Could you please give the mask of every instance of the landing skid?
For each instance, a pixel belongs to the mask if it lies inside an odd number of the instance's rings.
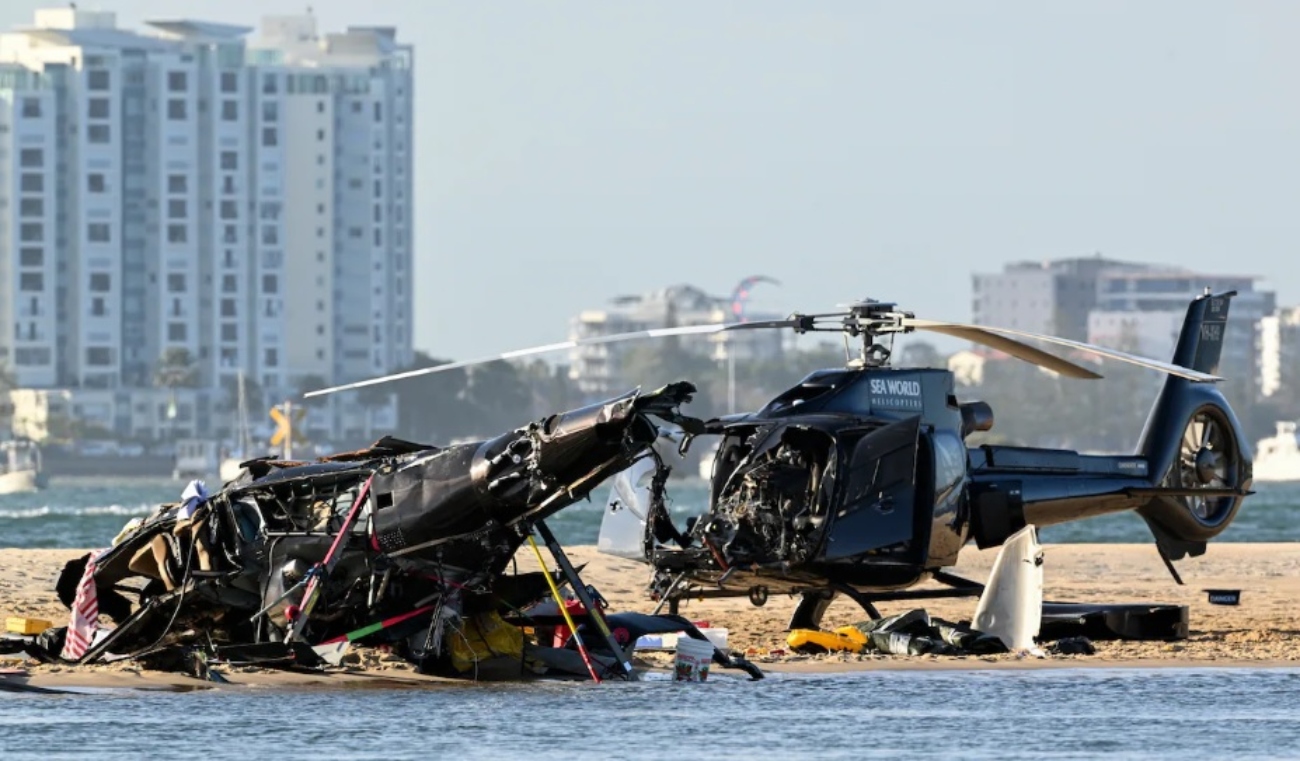
[[[941,599],[980,596],[985,588],[983,584],[941,571],[932,573],[932,580],[945,585],[947,589],[880,591],[869,592],[838,584],[818,587],[794,586],[776,593],[799,594],[801,598],[789,622],[788,629],[818,629],[822,618],[837,594],[843,594],[853,600],[874,620],[882,617],[874,603],[907,600]],[[747,589],[705,588],[685,583],[685,573],[677,576],[661,598],[656,612],[666,604],[671,614],[678,615],[681,599],[713,599],[747,597],[754,606],[763,606],[772,592],[766,585],[756,585]]]

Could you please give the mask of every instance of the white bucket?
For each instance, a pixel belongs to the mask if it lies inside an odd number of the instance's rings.
[[[675,675],[675,681],[701,682],[707,679],[709,669],[715,649],[711,642],[698,640],[687,637],[679,637],[676,644]]]

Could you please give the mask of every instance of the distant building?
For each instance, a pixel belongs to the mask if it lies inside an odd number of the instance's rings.
[[[576,340],[669,326],[687,326],[734,321],[730,297],[713,296],[693,286],[679,285],[649,293],[616,297],[606,309],[584,311],[570,321],[570,340]],[[638,385],[638,379],[622,377],[620,360],[630,348],[646,342],[624,342],[581,346],[570,350],[570,375],[584,395],[597,396],[618,393]],[[725,332],[702,337],[684,337],[681,344],[685,348],[701,352],[719,361],[727,361],[729,351],[736,360],[779,357],[783,350],[783,332],[774,330]],[[754,313],[746,317],[751,320],[779,319],[782,315]]]
[[[1252,399],[1259,393],[1260,367],[1260,321],[1275,311],[1275,293],[1254,289],[1256,277],[1199,273],[1184,269],[1150,267],[1142,270],[1105,271],[1099,274],[1097,305],[1090,316],[1087,341],[1163,360],[1171,358],[1190,300],[1207,288],[1216,293],[1233,290],[1239,294],[1232,299],[1219,371],[1228,380],[1250,384]]]
[[[197,364],[202,393],[193,393],[195,435],[206,435],[228,423],[216,401],[241,371],[275,398],[294,395],[302,384],[345,382],[388,372],[410,362],[412,354],[412,49],[397,42],[393,28],[353,27],[342,33],[319,34],[312,15],[265,18],[259,38],[245,42],[251,28],[191,20],[153,21],[140,33],[117,28],[114,13],[72,7],[37,10],[33,27],[0,34],[0,366],[10,367],[21,387],[70,390],[74,395],[102,390],[114,434],[137,434],[139,405],[151,405],[153,369],[166,349],[184,348]],[[331,400],[318,420],[325,436],[342,436],[359,425],[347,400]]]
[[[1081,341],[1085,339],[1088,331],[1088,316],[1097,304],[1099,275],[1104,271],[1142,269],[1144,265],[1105,259],[1099,255],[1092,257],[1010,263],[999,273],[973,275],[973,323],[1048,334]]]
[[[1260,358],[1261,396],[1271,397],[1289,385],[1294,398],[1300,397],[1300,388],[1296,388],[1296,384],[1300,384],[1300,307],[1279,308],[1274,314],[1262,318],[1260,328]]]

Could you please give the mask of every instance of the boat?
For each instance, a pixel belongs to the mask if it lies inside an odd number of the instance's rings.
[[[43,471],[41,453],[38,445],[33,441],[26,439],[14,439],[0,442],[0,494],[22,493],[36,491],[46,486],[47,479]]]
[[[206,479],[217,473],[220,466],[218,443],[207,439],[180,439],[175,442],[175,459],[173,478],[179,480]]]
[[[718,444],[714,445],[701,452],[698,464],[698,474],[699,478],[707,482],[711,481],[713,473],[714,462],[718,449]]]
[[[1293,421],[1277,421],[1275,435],[1260,440],[1257,444],[1253,468],[1253,478],[1255,482],[1277,482],[1300,481],[1300,441],[1297,436],[1297,423]]]
[[[239,435],[238,447],[232,452],[227,453],[222,458],[219,465],[218,474],[221,482],[226,483],[237,479],[243,471],[242,462],[252,459],[252,446],[243,371],[238,374],[237,396]]]

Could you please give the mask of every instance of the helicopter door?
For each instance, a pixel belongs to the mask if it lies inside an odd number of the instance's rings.
[[[914,517],[917,492],[916,478],[917,450],[921,418],[917,416],[873,430],[859,440],[850,454],[844,486],[825,547],[824,560],[836,560],[850,558],[866,552],[896,547],[905,551],[911,547],[915,529]]]

